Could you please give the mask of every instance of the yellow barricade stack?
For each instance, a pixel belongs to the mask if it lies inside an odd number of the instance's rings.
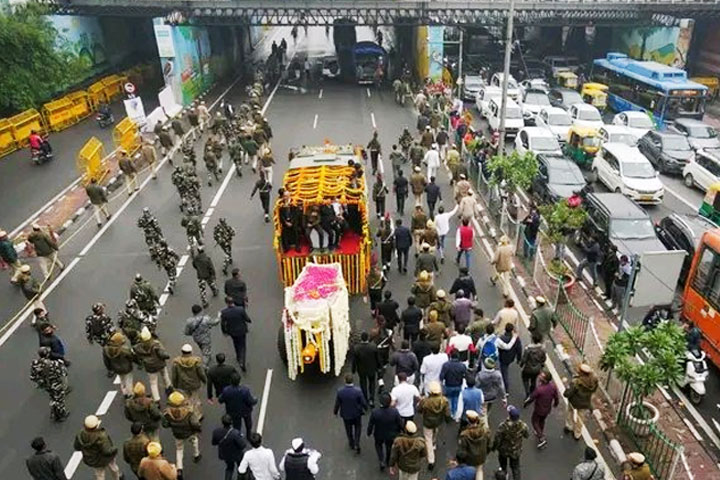
[[[116,147],[125,149],[131,157],[140,147],[141,139],[137,125],[127,117],[126,117],[116,125],[113,131],[113,140]]]
[[[25,147],[28,143],[28,138],[32,130],[42,133],[46,132],[43,124],[41,115],[34,109],[30,109],[7,119],[13,125],[13,135],[19,147]]]
[[[108,100],[105,91],[105,86],[102,81],[99,81],[94,83],[88,87],[87,92],[93,109],[97,109],[97,106],[102,102],[107,102]]]
[[[92,114],[93,110],[89,96],[86,91],[78,91],[68,94],[65,98],[72,102],[73,106],[73,113],[77,122],[78,122]]]
[[[0,119],[0,156],[11,152],[17,149],[18,145],[15,140],[13,133],[13,125],[9,120],[5,119]]]
[[[91,137],[80,150],[76,161],[76,165],[82,177],[82,184],[87,185],[93,177],[100,183],[109,172],[105,155],[103,143],[97,137]]]
[[[104,78],[101,81],[104,87],[105,96],[110,102],[121,96],[123,92],[123,86],[127,81],[127,76],[114,74]]]
[[[73,110],[73,103],[65,97],[62,98],[45,104],[42,109],[43,117],[47,126],[50,131],[60,131],[78,122]]]

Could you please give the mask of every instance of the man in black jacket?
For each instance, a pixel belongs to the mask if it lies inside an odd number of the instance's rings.
[[[62,463],[58,455],[48,449],[43,437],[37,437],[30,443],[35,453],[26,460],[26,466],[33,480],[67,480]]]
[[[352,372],[358,374],[361,391],[368,402],[371,408],[374,407],[374,403],[376,384],[376,378],[380,365],[377,347],[374,343],[369,342],[369,335],[366,331],[361,333],[361,342],[355,345],[352,360]]]
[[[236,354],[237,360],[243,372],[246,372],[246,336],[248,332],[248,324],[252,322],[246,312],[244,307],[235,304],[232,297],[225,297],[227,307],[221,311],[221,329],[223,334],[231,336]]]
[[[404,421],[396,409],[391,406],[391,396],[387,393],[381,393],[379,398],[380,408],[375,409],[371,414],[368,422],[367,435],[369,436],[374,435],[375,445],[381,471],[384,471],[389,461],[392,444],[403,428]]]
[[[225,363],[226,357],[224,353],[218,353],[216,356],[216,364],[209,368],[207,375],[208,379],[207,384],[207,392],[208,400],[212,402],[214,396],[219,397],[225,387],[229,386],[234,375],[239,375],[239,373],[234,366],[228,365]]]
[[[348,373],[345,377],[345,385],[337,390],[335,405],[333,411],[334,415],[339,415],[343,420],[350,448],[356,451],[357,455],[361,453],[359,442],[361,435],[362,423],[362,417],[367,410],[367,404],[366,399],[361,390],[353,385],[353,375]]]
[[[430,179],[430,183],[426,185],[425,190],[426,196],[426,200],[428,205],[430,218],[434,220],[434,215],[435,207],[438,201],[442,202],[442,197],[439,186],[436,183],[436,179],[433,175]]]
[[[413,243],[413,238],[409,229],[402,225],[402,219],[396,219],[396,226],[394,234],[397,254],[398,270],[401,273],[407,273],[407,265],[409,250]]]
[[[389,329],[394,329],[399,322],[399,317],[398,313],[399,305],[392,297],[392,293],[389,289],[383,292],[384,300],[378,303],[377,306],[378,314],[385,319],[385,327]]]
[[[232,480],[234,477],[234,473],[239,465],[247,448],[247,444],[239,429],[233,428],[232,419],[228,414],[222,416],[222,426],[215,429],[212,434],[212,445],[218,447],[218,457],[226,463],[225,480]]]
[[[396,197],[397,213],[404,216],[404,205],[409,193],[409,183],[407,178],[403,174],[402,170],[398,170],[397,175],[393,182],[393,188]]]
[[[232,297],[235,304],[247,308],[247,285],[240,277],[240,271],[238,268],[234,268],[231,273],[231,278],[225,281],[224,292],[227,297]]]
[[[477,295],[475,284],[473,279],[470,275],[467,267],[460,267],[459,271],[459,275],[454,281],[449,292],[453,296],[457,291],[462,290],[467,294],[467,298],[471,300],[475,299]]]

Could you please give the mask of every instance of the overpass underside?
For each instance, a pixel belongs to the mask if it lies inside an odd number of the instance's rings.
[[[40,0],[60,14],[77,15],[114,16],[165,17],[173,13],[180,14],[191,23],[204,24],[291,25],[300,22],[309,25],[325,26],[337,19],[351,19],[359,25],[441,24],[446,25],[484,25],[503,24],[508,14],[510,0],[459,0],[437,1],[393,0],[372,1],[368,0],[134,0]],[[643,24],[672,25],[681,18],[707,19],[720,17],[720,0],[515,0],[515,25],[596,25]]]

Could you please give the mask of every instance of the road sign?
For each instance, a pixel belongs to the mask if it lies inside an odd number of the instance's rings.
[[[135,85],[133,83],[129,82],[128,82],[124,84],[124,89],[127,94],[131,95],[135,93],[136,89]]]

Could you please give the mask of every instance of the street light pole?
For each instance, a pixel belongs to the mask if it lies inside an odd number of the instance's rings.
[[[507,98],[508,80],[510,73],[510,67],[512,44],[512,39],[514,14],[515,0],[511,0],[508,17],[505,44],[504,70],[503,72],[502,91],[499,133],[500,135],[499,140],[498,155],[504,154]]]

